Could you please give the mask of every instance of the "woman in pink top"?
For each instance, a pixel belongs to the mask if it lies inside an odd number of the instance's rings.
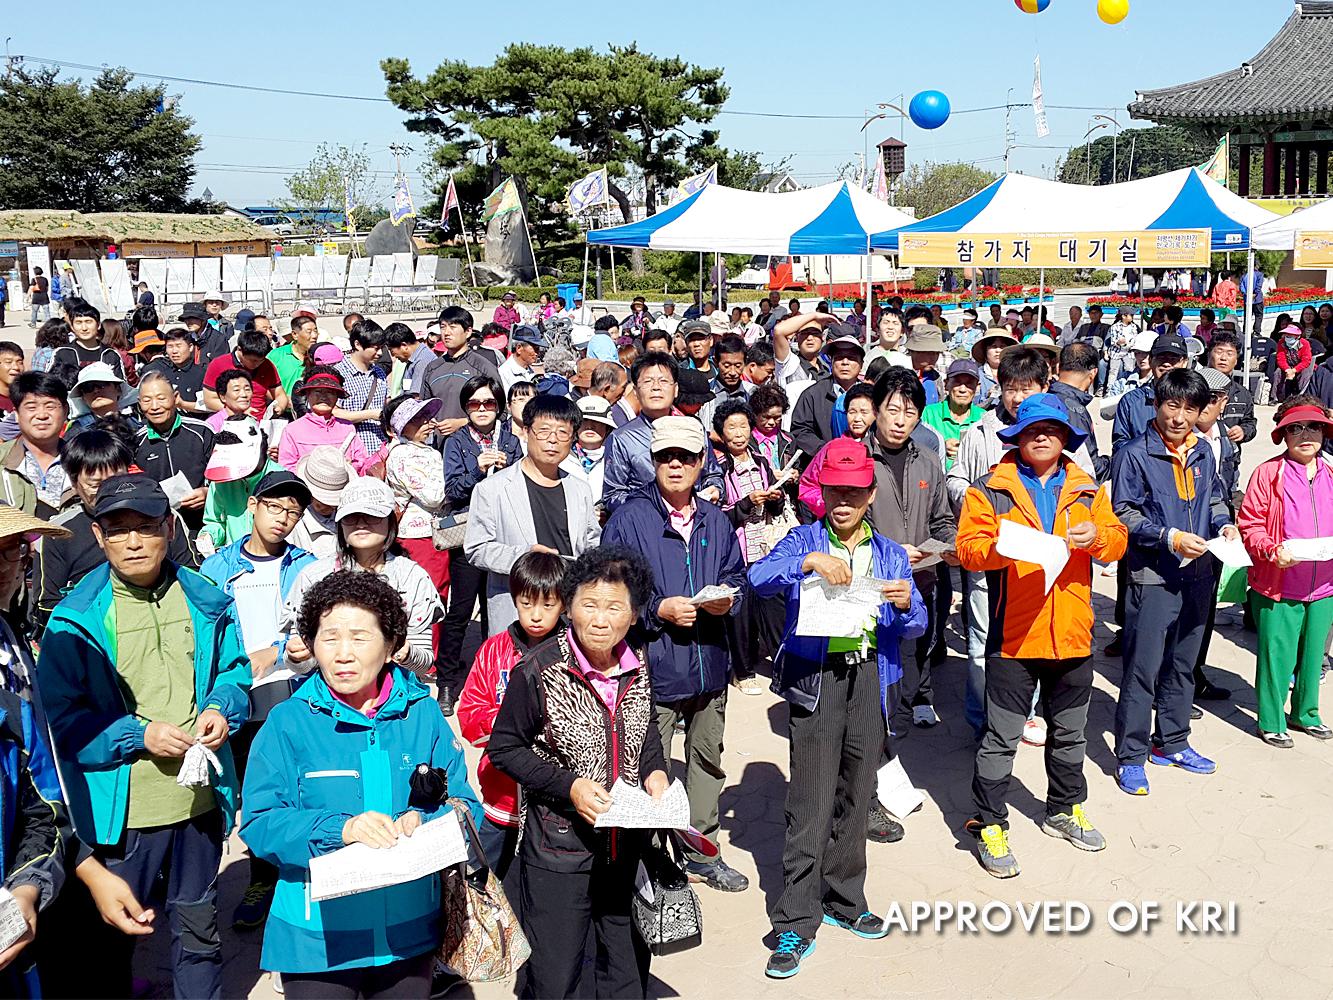
[[[1294,324],[1284,327],[1277,338],[1277,348],[1273,355],[1274,365],[1272,399],[1278,402],[1293,394],[1305,392],[1314,374],[1313,353],[1310,342],[1304,337],[1300,328]]]
[[[1333,622],[1333,562],[1298,559],[1287,542],[1333,535],[1333,469],[1320,453],[1326,436],[1333,434],[1333,421],[1315,396],[1294,395],[1279,406],[1272,441],[1285,444],[1285,452],[1261,464],[1252,476],[1236,523],[1253,564],[1248,573],[1252,604],[1258,624],[1256,679],[1259,736],[1269,745],[1285,749],[1293,746],[1284,709],[1292,676],[1290,726],[1321,740],[1333,739],[1333,729],[1323,724],[1318,710],[1319,682],[1327,639]]]
[[[869,383],[857,383],[846,392],[845,407],[848,429],[843,436],[860,442],[875,424],[875,414],[873,404],[873,386]],[[797,496],[817,518],[823,518],[825,511],[822,490],[816,479],[816,473],[821,468],[824,453],[828,447],[827,442],[816,454],[800,478]]]
[[[299,461],[319,445],[331,445],[339,449],[359,474],[363,474],[373,461],[358,438],[352,423],[334,416],[333,411],[338,402],[347,395],[342,377],[333,367],[315,365],[294,388],[292,393],[304,396],[309,409],[305,415],[290,423],[283,432],[278,453],[278,463],[293,473]]]

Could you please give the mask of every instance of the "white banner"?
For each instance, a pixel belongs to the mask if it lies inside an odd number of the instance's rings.
[[[1041,79],[1040,59],[1038,55],[1034,61],[1034,80],[1032,101],[1034,110],[1037,138],[1043,138],[1049,136],[1050,132],[1044,107]]]

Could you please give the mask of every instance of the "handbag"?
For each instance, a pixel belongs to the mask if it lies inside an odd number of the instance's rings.
[[[465,538],[468,516],[468,512],[464,511],[457,514],[445,513],[432,518],[432,538],[435,549],[439,551],[461,548]]]
[[[1240,603],[1245,600],[1248,587],[1248,570],[1243,567],[1235,567],[1223,565],[1217,600],[1217,604],[1228,603]]]
[[[441,872],[441,898],[442,942],[437,954],[438,959],[469,982],[487,982],[507,979],[530,957],[531,949],[500,883],[488,863],[470,812],[461,800],[450,799],[479,864],[474,866],[468,861]]]
[[[702,943],[702,916],[701,905],[684,872],[661,847],[648,846],[639,862],[631,904],[631,916],[639,936],[654,954],[661,955],[696,947]]]
[[[782,512],[768,521],[763,528],[762,547],[766,555],[794,528],[800,524],[799,518],[789,495],[784,492]]]

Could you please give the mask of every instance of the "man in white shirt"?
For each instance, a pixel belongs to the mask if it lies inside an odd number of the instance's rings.
[[[540,333],[533,327],[526,325],[520,325],[515,327],[510,337],[511,356],[497,368],[506,394],[513,385],[521,381],[537,382],[539,376],[531,367],[540,354],[540,349],[543,343]]]
[[[1069,322],[1062,327],[1058,342],[1059,346],[1063,347],[1074,342],[1074,337],[1081,324],[1083,312],[1080,306],[1074,305],[1069,308]]]
[[[652,323],[652,327],[673,336],[682,320],[675,312],[675,304],[673,300],[667,298],[663,303],[663,313]]]

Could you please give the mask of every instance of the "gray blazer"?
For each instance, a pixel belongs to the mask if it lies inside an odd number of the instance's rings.
[[[472,495],[464,543],[465,554],[471,563],[489,573],[487,604],[490,636],[497,634],[517,620],[516,609],[509,592],[508,574],[514,563],[538,542],[521,462],[487,477],[476,487]],[[570,537],[575,557],[599,543],[601,530],[591,489],[586,482],[562,469],[561,478],[564,484]]]

